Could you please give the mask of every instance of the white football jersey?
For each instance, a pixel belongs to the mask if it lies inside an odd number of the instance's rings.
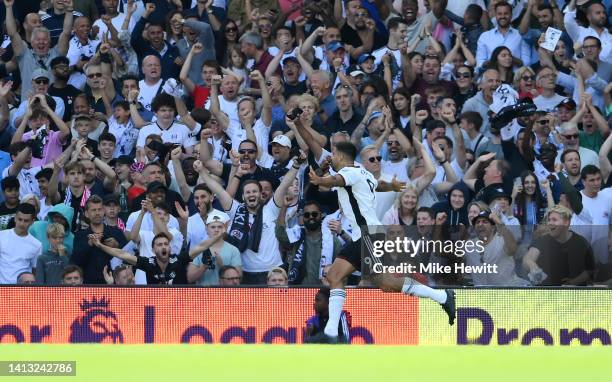
[[[382,225],[376,214],[376,202],[375,191],[378,185],[376,178],[368,171],[364,168],[360,167],[344,167],[337,173],[344,178],[345,183],[345,187],[337,187],[338,199],[343,212],[355,229],[350,233],[354,242],[361,238],[361,226],[377,226]]]

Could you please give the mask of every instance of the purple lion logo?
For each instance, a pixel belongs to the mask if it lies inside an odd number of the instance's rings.
[[[83,315],[75,320],[70,327],[71,331],[69,342],[74,343],[123,343],[124,341],[122,332],[119,328],[118,322],[115,313],[109,310],[109,301],[103,297],[98,301],[94,296],[91,301],[84,300],[80,305]]]

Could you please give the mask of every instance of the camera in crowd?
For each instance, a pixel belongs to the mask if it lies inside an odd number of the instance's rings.
[[[303,110],[301,108],[297,107],[298,108],[294,108],[291,112],[287,114],[287,117],[292,121],[293,121],[299,117],[303,112]]]
[[[34,158],[41,159],[43,158],[44,145],[45,145],[47,134],[46,128],[42,127],[40,131],[36,136],[36,137],[31,139],[26,142],[27,146],[31,149],[32,155]]]

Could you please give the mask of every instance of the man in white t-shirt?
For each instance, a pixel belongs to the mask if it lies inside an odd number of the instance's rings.
[[[137,101],[147,110],[152,111],[152,102],[156,95],[160,93],[164,82],[160,75],[162,74],[161,67],[161,63],[158,57],[153,55],[150,55],[143,58],[142,63],[142,71],[145,79],[139,81],[139,95]]]
[[[0,284],[13,284],[17,283],[17,277],[24,272],[33,272],[36,265],[37,259],[42,253],[42,245],[38,240],[28,233],[29,228],[33,223],[36,216],[35,208],[32,205],[24,203],[19,205],[15,217],[15,228],[8,230],[0,231]]]
[[[263,205],[261,194],[261,185],[255,180],[247,180],[242,185],[242,194],[244,203],[239,203],[217,182],[211,178],[207,172],[201,171],[200,176],[218,198],[222,206],[228,213],[232,221],[230,227],[228,242],[238,248],[241,253],[244,272],[243,277],[243,284],[260,285],[267,283],[267,274],[269,270],[282,264],[279,248],[279,244],[275,234],[276,221],[280,210],[280,206],[285,200],[287,191],[295,178],[301,165],[307,158],[303,155],[296,159],[290,171],[284,176],[282,181],[276,190],[272,199]],[[204,168],[199,161],[194,164],[194,168]]]
[[[211,91],[210,96],[205,105],[205,109],[209,110],[215,115],[219,112],[223,112],[229,119],[231,124],[232,123],[240,125],[240,121],[238,115],[238,98],[239,82],[237,78],[231,75],[226,75],[222,77],[218,75],[214,75],[211,79]],[[212,103],[213,98],[219,102]],[[219,89],[222,95],[219,97]]]
[[[197,142],[194,136],[190,135],[191,131],[185,124],[174,121],[177,113],[175,100],[170,94],[163,93],[156,96],[152,103],[152,108],[155,113],[156,121],[145,126],[140,130],[136,146],[140,149],[144,148],[148,136],[152,134],[156,134],[161,136],[163,143],[168,143],[180,145],[183,147],[188,155],[192,153],[193,147]]]
[[[9,148],[12,162],[10,166],[4,169],[2,173],[2,178],[5,178],[9,176],[16,176],[19,181],[20,187],[19,193],[20,195],[20,199],[26,195],[32,193],[42,198],[39,187],[38,182],[35,177],[36,175],[43,167],[39,166],[33,167],[31,166],[32,156],[32,151],[26,142],[21,141],[12,144]],[[53,162],[51,162],[44,167],[53,167]]]
[[[585,188],[581,191],[583,208],[588,211],[592,218],[592,224],[591,237],[585,237],[591,245],[595,259],[600,263],[604,264],[608,264],[608,252],[607,245],[608,229],[612,212],[612,198],[609,193],[601,193],[601,170],[595,166],[591,165],[586,165],[581,172],[581,178]]]
[[[219,211],[212,207],[214,196],[212,191],[203,183],[196,185],[193,191],[193,201],[199,212],[189,217],[187,225],[187,238],[190,250],[208,238],[208,236],[205,223],[209,214],[214,213]]]

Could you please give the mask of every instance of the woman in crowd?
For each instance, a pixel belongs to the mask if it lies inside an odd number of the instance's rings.
[[[415,187],[409,185],[403,192],[399,193],[394,204],[385,214],[382,221],[383,225],[416,225],[416,214],[418,203],[418,193]]]
[[[514,79],[513,68],[514,62],[514,58],[511,51],[507,47],[503,46],[499,46],[494,49],[491,55],[489,62],[484,65],[484,69],[495,69],[499,72],[501,83],[512,84]]]

